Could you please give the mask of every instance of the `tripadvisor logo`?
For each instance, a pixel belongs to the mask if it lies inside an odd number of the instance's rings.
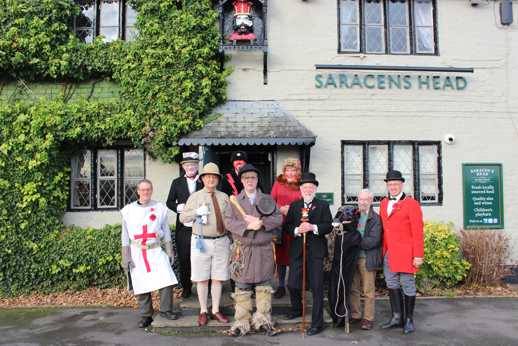
[[[338,73],[331,73],[327,74],[315,74],[315,87],[319,89],[323,88],[346,89],[406,89],[441,90],[463,90],[467,88],[468,84],[467,79],[461,76],[437,75],[411,75],[389,74],[360,74]]]

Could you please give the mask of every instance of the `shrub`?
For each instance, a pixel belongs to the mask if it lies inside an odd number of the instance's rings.
[[[470,263],[463,258],[460,249],[460,242],[458,237],[455,232],[451,223],[443,223],[425,222],[424,233],[424,251],[425,255],[424,262],[417,275],[417,285],[420,290],[425,290],[438,287],[444,288],[454,286],[465,278],[470,267]]]
[[[461,230],[461,236],[462,250],[465,258],[471,263],[471,268],[466,279],[466,283],[472,285],[485,285],[494,283],[503,277],[505,269],[505,262],[508,258],[510,253],[510,244],[509,237],[503,232],[499,230]]]

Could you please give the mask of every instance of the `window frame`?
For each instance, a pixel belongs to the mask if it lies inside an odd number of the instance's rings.
[[[345,147],[348,145],[358,145],[362,146],[362,188],[368,188],[369,176],[369,172],[368,149],[369,145],[388,145],[388,170],[392,169],[394,164],[394,159],[393,154],[395,145],[412,145],[413,177],[413,197],[419,202],[421,206],[443,206],[443,188],[442,149],[441,141],[385,140],[341,140],[341,164],[340,168],[341,176],[341,201],[342,205],[355,205],[358,203],[353,201],[350,202],[346,201],[345,193],[346,189],[345,182],[345,172],[344,168],[345,160]],[[421,189],[420,182],[419,149],[420,146],[437,146],[437,178],[438,192],[437,201],[431,202],[423,202],[420,195]],[[380,202],[375,200],[374,205],[378,206]]]
[[[417,52],[417,39],[414,9],[414,4],[416,0],[408,0],[409,28],[409,53],[394,53],[390,52],[390,32],[388,15],[389,13],[389,0],[379,0],[383,2],[382,6],[384,22],[383,32],[385,51],[380,53],[366,52],[364,13],[364,4],[366,0],[358,0],[359,16],[359,51],[343,50],[341,46],[341,38],[342,34],[341,27],[341,0],[337,0],[337,53],[349,55],[354,54],[374,55],[419,56],[440,56],[438,40],[439,40],[437,0],[429,0],[432,2],[433,22],[434,52],[430,53]]]
[[[91,151],[90,160],[90,184],[91,188],[90,193],[90,207],[73,207],[72,202],[73,189],[72,169],[70,172],[69,195],[67,206],[67,212],[93,212],[116,211],[120,210],[126,205],[125,200],[125,192],[124,188],[125,178],[124,170],[125,164],[125,151],[130,150],[142,150],[143,154],[143,178],[146,178],[147,174],[147,167],[146,163],[147,155],[146,150],[127,146],[114,146],[110,147],[97,147],[93,148],[89,147],[80,149]],[[97,173],[99,165],[99,157],[98,152],[104,150],[111,151],[116,151],[116,207],[105,207],[99,206],[98,199],[98,186],[99,178]],[[72,159],[79,151],[71,156],[69,161],[70,163]]]
[[[127,0],[118,0],[118,29],[117,40],[128,41],[126,36],[127,30],[127,7],[130,6]],[[94,15],[92,28],[93,32],[93,39],[101,35],[101,8],[102,8],[101,4],[103,0],[94,0]],[[77,35],[79,29],[83,29],[86,27],[77,27],[77,16],[73,20],[73,32]],[[112,40],[106,41],[105,39],[104,43],[110,43],[116,40]],[[130,27],[136,28],[136,22]],[[78,6],[80,5],[76,2],[75,2]],[[135,9],[136,15],[137,13]]]

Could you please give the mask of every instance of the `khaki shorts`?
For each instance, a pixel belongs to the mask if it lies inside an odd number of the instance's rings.
[[[195,282],[204,281],[211,279],[222,281],[230,280],[229,266],[230,248],[230,241],[227,236],[215,239],[203,239],[204,247],[204,252],[196,248],[196,242],[199,237],[198,235],[193,234],[191,238],[191,280]]]

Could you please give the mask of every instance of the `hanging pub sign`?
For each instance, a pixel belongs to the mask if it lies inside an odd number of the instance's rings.
[[[463,181],[464,229],[500,229],[504,228],[504,214],[503,197],[502,174],[502,165],[493,163],[466,163],[462,165]]]

